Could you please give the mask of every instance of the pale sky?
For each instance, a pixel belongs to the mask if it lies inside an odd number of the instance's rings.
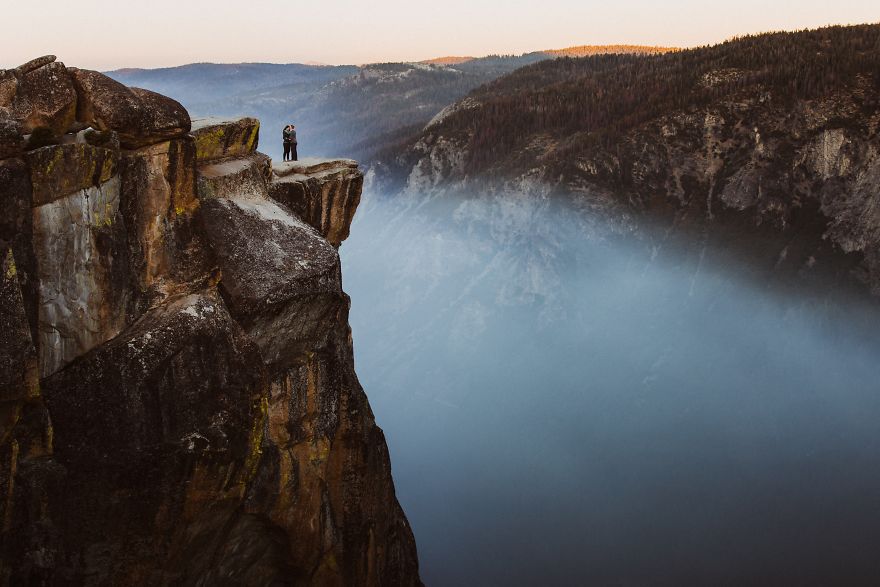
[[[226,62],[257,61],[283,63],[313,61],[334,64],[356,64],[383,61],[416,61],[444,55],[484,55],[494,53],[516,53],[576,45],[617,43],[692,46],[719,42],[737,34],[880,21],[880,0],[734,0],[722,3],[705,0],[449,0],[429,3],[416,0],[344,0],[312,2],[297,0],[42,0],[5,0],[2,12],[5,24],[0,41],[0,69],[15,66],[36,56],[52,53],[69,65],[103,70],[121,67],[161,67],[201,61]]]

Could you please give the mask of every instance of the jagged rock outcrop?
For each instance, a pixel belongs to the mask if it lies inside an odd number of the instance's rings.
[[[112,130],[117,132],[123,145],[128,148],[134,148],[187,133],[191,126],[189,114],[178,102],[147,90],[127,87],[98,72],[69,68],[69,73],[75,85],[79,98],[77,104],[77,119],[88,123],[98,130]]]
[[[274,199],[269,186],[278,182],[268,157],[256,152],[259,122],[253,119],[190,124],[189,116],[174,100],[116,83],[96,72],[66,68],[50,56],[0,74],[0,201],[5,211],[0,224],[0,584],[251,585],[418,585],[418,564],[412,533],[394,494],[387,447],[356,377],[337,247],[347,235],[363,179],[353,162],[339,161],[297,171],[297,180],[309,189]]]
[[[57,133],[64,133],[74,121],[77,107],[77,95],[71,78],[63,64],[55,61],[54,57],[48,56],[32,61],[12,70],[0,71],[0,109],[6,109],[20,125],[24,132],[29,133],[40,127],[46,127]]]
[[[273,177],[269,186],[271,197],[287,206],[297,215],[316,229],[332,244],[337,247],[347,238],[354,213],[360,201],[364,178],[355,161],[344,160],[304,159],[299,161],[277,163],[273,167]]]

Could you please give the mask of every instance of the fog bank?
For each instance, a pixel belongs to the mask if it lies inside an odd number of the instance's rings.
[[[829,296],[799,297],[740,280],[727,266],[713,266],[713,253],[695,256],[608,243],[593,221],[535,198],[416,201],[382,199],[368,193],[342,252],[346,290],[352,297],[352,322],[358,372],[389,443],[398,495],[415,532],[427,585],[702,584],[864,582],[880,577],[877,530],[880,525],[880,346],[876,308]]]

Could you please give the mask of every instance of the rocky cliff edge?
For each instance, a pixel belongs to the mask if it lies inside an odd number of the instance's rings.
[[[0,349],[0,580],[3,584],[392,585],[420,584],[413,535],[395,496],[386,444],[354,371],[346,294],[342,291],[338,247],[347,236],[364,180],[353,161],[310,161],[274,166],[257,150],[260,123],[254,119],[192,121],[182,105],[159,94],[125,86],[97,72],[70,68],[48,56],[0,73]]]

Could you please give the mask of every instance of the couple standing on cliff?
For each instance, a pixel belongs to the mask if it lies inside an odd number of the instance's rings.
[[[297,152],[297,139],[295,127],[293,124],[288,124],[283,130],[283,161],[297,161],[298,157]]]

